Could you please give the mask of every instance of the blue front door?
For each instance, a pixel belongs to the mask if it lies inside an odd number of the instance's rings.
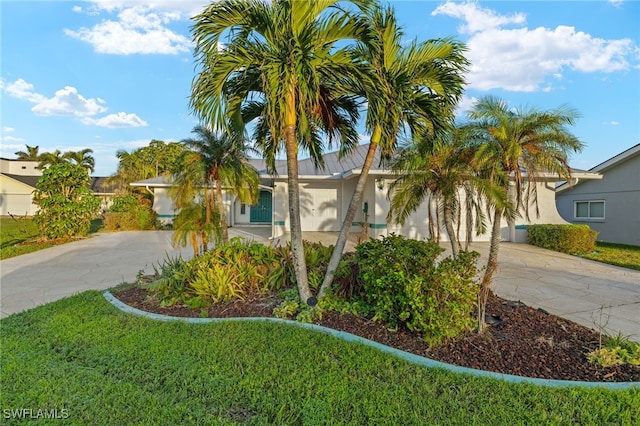
[[[250,223],[271,223],[272,219],[272,196],[271,192],[267,191],[260,191],[258,204],[250,207]]]

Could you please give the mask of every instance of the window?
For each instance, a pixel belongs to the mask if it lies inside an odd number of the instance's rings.
[[[246,213],[246,204],[242,203],[240,209],[240,213],[241,215],[245,215]]]
[[[605,200],[598,200],[596,201],[574,201],[574,215],[575,219],[587,219],[585,220],[594,219],[605,219]]]

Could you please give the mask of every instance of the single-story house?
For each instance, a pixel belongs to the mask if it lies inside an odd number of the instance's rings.
[[[625,244],[640,246],[640,143],[589,169],[590,172],[601,174],[603,179],[568,182],[557,187],[556,202],[557,208],[561,216],[567,221],[572,223],[587,224],[599,233],[597,239],[605,242]]]
[[[37,168],[39,162],[12,159],[0,158],[0,216],[6,216],[10,215],[19,216],[32,216],[38,211],[38,206],[33,203],[33,194],[38,180],[42,174],[42,170]],[[106,184],[107,177],[91,177],[91,188],[96,196],[102,199],[101,210],[106,212],[112,202],[114,195],[114,189]]]
[[[325,168],[321,170],[316,168],[310,159],[299,160],[301,223],[303,231],[316,231],[339,232],[357,182],[369,145],[360,145],[352,154],[341,159],[336,151],[324,155]],[[426,204],[409,217],[403,226],[387,222],[390,201],[388,197],[389,184],[395,179],[394,173],[380,165],[378,156],[370,171],[361,202],[361,207],[352,224],[351,232],[359,233],[364,229],[374,238],[394,233],[417,239],[429,239],[428,208]],[[284,160],[277,161],[275,176],[267,173],[264,160],[252,159],[251,163],[258,170],[261,180],[259,203],[253,206],[244,204],[228,193],[224,194],[227,211],[227,220],[230,226],[271,226],[273,238],[280,236],[289,231],[288,195],[286,165]],[[526,225],[533,223],[566,223],[556,210],[555,197],[555,187],[559,177],[549,176],[537,182],[540,217],[531,216],[532,223],[520,217],[512,223],[503,222],[503,240],[521,242],[526,241]],[[177,213],[169,194],[172,181],[170,175],[133,182],[132,186],[144,188],[154,195],[153,207],[163,222],[170,223]],[[597,178],[597,174],[575,170],[576,179]],[[490,241],[490,226],[488,231],[473,240],[480,241]],[[464,218],[460,226],[460,235],[465,236]],[[448,238],[442,227],[440,235],[444,241]],[[435,206],[431,206],[433,217]]]

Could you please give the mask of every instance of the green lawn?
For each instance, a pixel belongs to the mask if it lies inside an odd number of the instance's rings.
[[[0,259],[5,259],[51,247],[54,245],[64,243],[60,241],[38,241],[39,233],[37,227],[32,218],[0,218]],[[102,228],[102,220],[96,218],[92,223],[90,232],[96,232]]]
[[[31,416],[42,410],[58,410],[56,414],[67,417],[64,424],[230,424],[353,424],[358,425],[469,424],[607,424],[630,425],[639,423],[640,389],[616,390],[577,388],[549,388],[526,384],[514,384],[417,366],[360,344],[346,342],[322,333],[282,324],[251,322],[192,324],[177,322],[159,322],[123,313],[105,301],[99,292],[91,291],[0,320],[0,366],[2,415],[7,423],[22,424],[19,420],[9,418],[12,410],[31,409]]]
[[[640,246],[636,246],[599,242],[597,242],[595,252],[582,256],[585,258],[601,262],[632,269],[640,270]]]

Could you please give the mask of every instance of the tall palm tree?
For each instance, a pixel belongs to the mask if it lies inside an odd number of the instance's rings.
[[[415,41],[407,45],[403,44],[402,33],[392,8],[373,7],[366,10],[368,29],[367,35],[354,51],[361,67],[367,71],[367,75],[362,78],[352,80],[354,92],[368,100],[366,123],[367,130],[371,136],[368,151],[320,290],[319,295],[323,295],[331,284],[342,255],[352,223],[359,205],[376,151],[380,149],[382,160],[389,159],[397,145],[398,138],[407,131],[415,138],[450,127],[453,117],[453,109],[462,94],[464,82],[462,75],[466,68],[467,62],[463,55],[464,46],[460,43],[450,39],[428,41],[419,43]]]
[[[60,164],[67,162],[67,160],[64,156],[61,151],[56,149],[54,152],[45,152],[40,154],[38,158],[39,162],[38,168],[41,169],[45,168],[49,166]]]
[[[95,167],[95,158],[91,155],[94,150],[87,148],[79,151],[69,151],[64,154],[63,157],[72,162],[82,167],[92,173]]]
[[[392,166],[400,175],[390,186],[390,190],[393,194],[388,219],[395,219],[397,223],[403,224],[409,215],[418,209],[427,200],[428,209],[433,201],[439,213],[436,218],[442,217],[447,235],[450,241],[454,258],[458,256],[462,248],[459,235],[454,226],[457,221],[459,226],[463,211],[466,218],[466,236],[467,246],[472,237],[472,231],[476,229],[476,235],[484,234],[486,227],[482,199],[488,199],[501,207],[507,202],[506,192],[491,181],[478,175],[474,167],[475,146],[467,143],[464,127],[449,131],[440,132],[435,138],[423,139],[402,152]],[[441,226],[438,218],[435,223],[430,223],[430,229]],[[430,222],[434,219],[429,215]]]
[[[27,151],[21,151],[15,152],[16,157],[17,155],[17,160],[32,161],[38,161],[40,156],[39,151],[39,146],[34,146],[34,147],[27,145],[26,146]]]
[[[570,153],[582,151],[583,143],[568,131],[567,127],[574,124],[579,115],[575,109],[565,106],[553,110],[541,111],[534,108],[510,108],[507,102],[494,96],[488,96],[478,100],[468,114],[475,121],[472,125],[476,131],[476,138],[484,142],[478,149],[476,160],[483,165],[486,174],[505,189],[511,198],[511,207],[519,214],[524,214],[528,220],[530,205],[534,205],[538,215],[536,184],[544,174],[551,174],[563,180],[569,180],[572,174],[567,160]],[[501,238],[501,221],[505,213],[505,209],[495,208],[493,214],[492,233],[488,260],[481,286],[481,294],[485,301],[488,294],[488,289],[497,266],[498,249]],[[513,214],[508,219],[513,220]]]
[[[288,197],[292,255],[300,299],[311,305],[316,304],[308,285],[301,228],[298,174],[298,159],[299,147],[309,145],[311,155],[318,159],[321,150],[316,130],[331,127],[324,102],[328,97],[322,88],[327,79],[336,80],[354,65],[348,51],[336,45],[344,40],[360,38],[363,28],[359,19],[336,0],[275,0],[271,2],[252,0],[227,0],[211,4],[202,14],[194,18],[193,34],[196,54],[203,68],[196,77],[192,86],[191,106],[205,122],[218,126],[225,124],[228,119],[239,123],[243,107],[251,106],[256,100],[263,103],[262,121],[260,125],[268,128],[268,144],[271,150],[265,154],[269,162],[282,146],[286,155],[288,182]],[[352,0],[355,5],[366,6],[372,0]],[[248,82],[250,77],[254,84],[238,84]]]
[[[214,213],[219,219],[222,243],[228,242],[228,226],[226,218],[223,195],[223,188],[238,196],[241,201],[251,204],[256,203],[258,195],[259,177],[257,171],[248,162],[247,155],[248,147],[243,140],[228,133],[217,133],[205,126],[196,126],[192,132],[198,137],[181,140],[185,145],[191,149],[184,157],[186,167],[182,170],[177,171],[176,179],[179,187],[188,183],[190,187],[196,186],[204,192],[205,219],[205,226],[211,224]],[[182,188],[182,193],[176,200],[183,200],[188,199],[187,194],[193,191]],[[177,201],[178,208],[181,201]]]

